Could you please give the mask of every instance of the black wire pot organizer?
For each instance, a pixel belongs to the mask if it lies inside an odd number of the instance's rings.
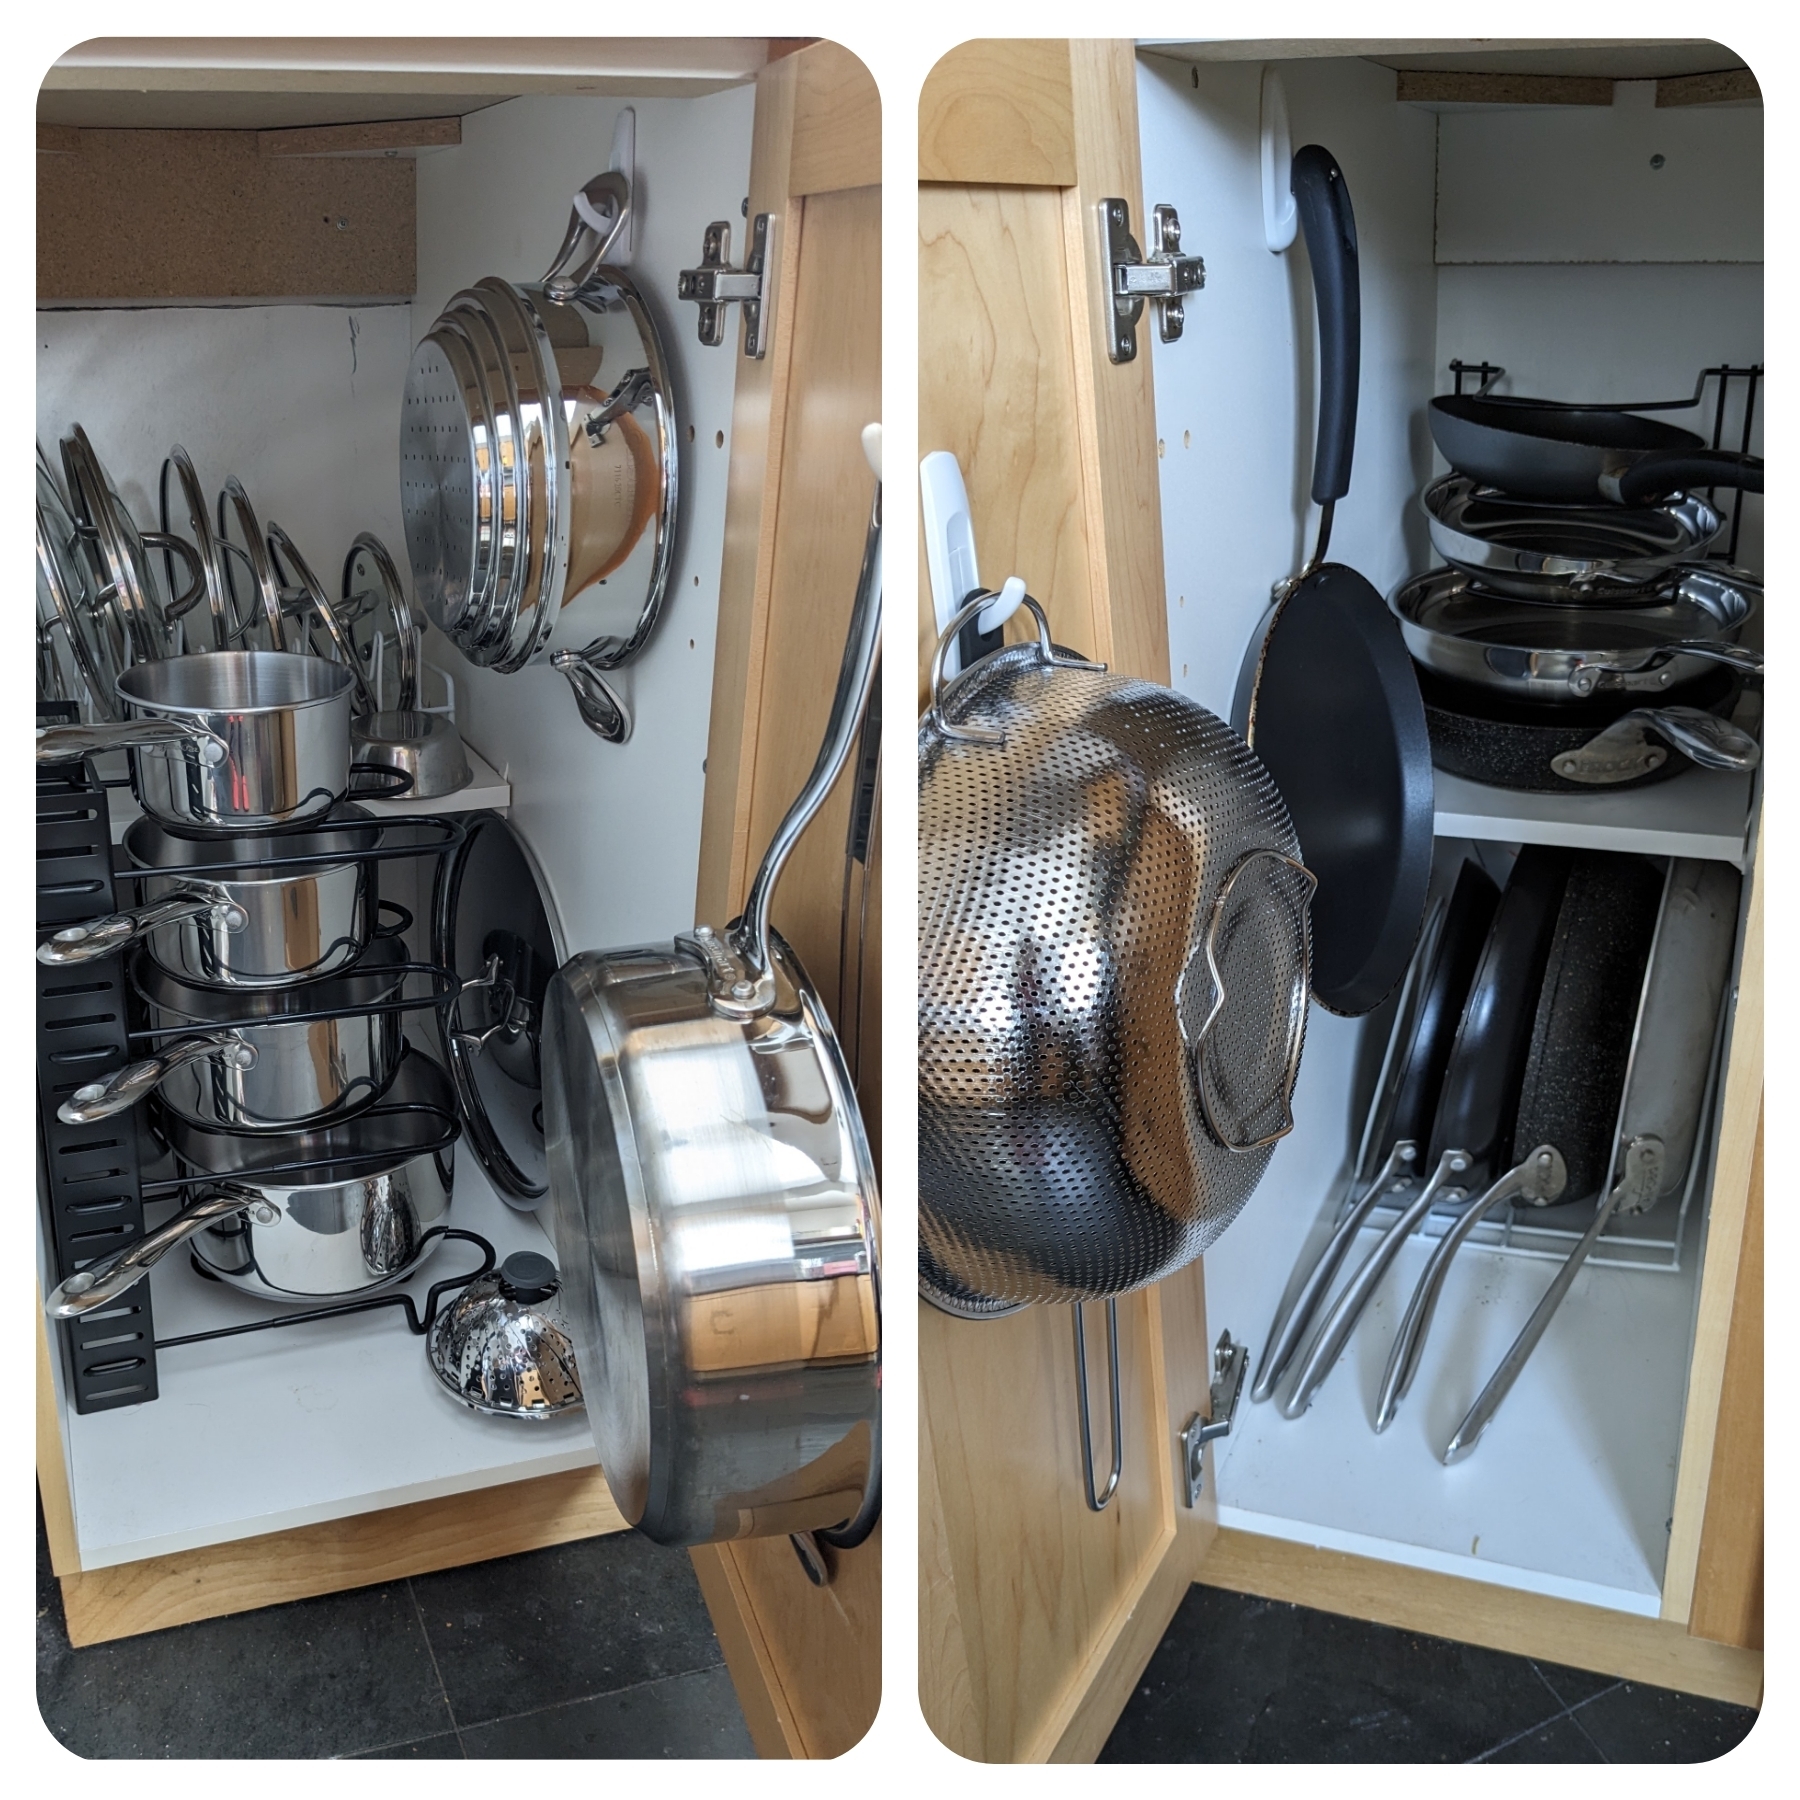
[[[148,899],[146,890],[170,887],[169,866],[114,867],[105,788],[86,761],[38,766],[39,1107],[55,1286],[45,1308],[57,1323],[69,1388],[77,1412],[156,1399],[159,1353],[183,1345],[398,1306],[411,1333],[429,1332],[444,1295],[492,1273],[496,1255],[487,1240],[449,1224],[455,1145],[462,1129],[435,1022],[462,986],[453,971],[405,954],[410,912],[377,896],[381,868],[404,859],[441,859],[460,848],[466,828],[453,818],[373,819],[351,802],[314,825],[192,842],[178,869],[186,901]],[[368,925],[348,948],[315,927],[335,965],[327,976],[209,983],[186,970],[176,979],[160,960],[183,946],[167,934],[172,909],[203,913],[208,894],[220,928],[246,929],[232,898],[274,879],[310,900],[318,877],[348,867],[354,872]],[[145,1275],[176,1243],[185,1243],[198,1274],[279,1304],[267,1318],[157,1341]],[[262,1061],[266,1092],[285,1064],[303,1075],[338,1060],[325,1044],[350,1031],[386,1052],[348,1078],[327,1108],[272,1116],[239,1110],[245,1077]],[[449,1241],[470,1244],[480,1265],[432,1284],[421,1307],[397,1288]],[[137,1104],[159,1081],[132,1079],[172,1043],[198,1040],[178,1083]],[[178,1210],[160,1227],[146,1228],[145,1207],[174,1200]],[[103,926],[135,949],[110,949],[94,927]],[[179,1021],[153,1002],[180,997]],[[48,707],[40,722],[68,718],[73,709]],[[430,1028],[405,1027],[407,1015],[425,1015]]]

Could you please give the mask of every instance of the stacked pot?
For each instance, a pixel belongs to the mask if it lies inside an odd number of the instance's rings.
[[[1757,742],[1729,721],[1746,681],[1761,677],[1761,656],[1738,641],[1761,601],[1760,579],[1707,556],[1725,530],[1721,514],[1686,483],[1761,489],[1761,459],[1708,449],[1693,434],[1626,412],[1483,394],[1438,396],[1429,409],[1434,440],[1453,468],[1422,496],[1433,547],[1445,565],[1405,582],[1391,598],[1418,670],[1437,767],[1478,782],[1531,791],[1603,791],[1665,779],[1694,766],[1742,773],[1758,763]]]
[[[67,1279],[50,1302],[55,1315],[77,1316],[129,1287],[172,1245],[188,1239],[205,1270],[251,1293],[306,1303],[369,1291],[405,1277],[435,1245],[450,1202],[455,1110],[442,1071],[407,1046],[401,1025],[410,965],[398,933],[378,926],[378,824],[344,799],[351,781],[350,668],[316,656],[241,649],[135,663],[116,679],[122,721],[39,729],[36,758],[47,763],[123,747],[143,813],[123,841],[140,903],[126,912],[62,929],[38,949],[41,962],[72,966],[125,951],[151,1054],[74,1092],[58,1109],[66,1123],[88,1123],[123,1112],[154,1092],[160,1131],[197,1200],[160,1231]]]
[[[584,188],[558,261],[540,283],[526,287],[492,276],[455,295],[413,353],[402,413],[402,502],[415,590],[431,621],[473,663],[509,673],[546,660],[568,676],[587,724],[609,741],[623,741],[632,728],[628,708],[604,675],[638,656],[657,623],[673,558],[678,480],[675,403],[660,332],[642,291],[605,259],[631,213],[624,177],[612,172]]]

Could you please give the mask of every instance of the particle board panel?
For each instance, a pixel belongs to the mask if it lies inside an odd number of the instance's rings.
[[[628,1529],[611,1498],[600,1469],[593,1466],[534,1479],[92,1571],[63,1574],[61,1584],[71,1642],[78,1647],[313,1596],[384,1582]]]
[[[258,151],[265,156],[388,156],[456,146],[462,142],[462,118],[451,116],[338,124],[304,128],[259,130],[257,134]]]
[[[1488,72],[1420,71],[1404,69],[1397,71],[1395,97],[1398,102],[1479,104],[1515,106],[1561,105],[1605,107],[1613,104],[1613,81],[1597,77],[1519,74]]]
[[[410,298],[415,286],[415,167],[410,158],[295,158],[262,156],[254,132],[96,130],[78,132],[74,153],[39,156],[37,181],[37,294],[40,302],[335,297]]]
[[[1198,1573],[1200,1583],[1575,1667],[1741,1705],[1760,1706],[1763,1677],[1762,1652],[1706,1642],[1672,1624],[1536,1594],[1488,1588],[1459,1578],[1232,1529],[1221,1529]]]
[[[919,104],[919,180],[927,182],[1065,187],[1077,180],[1069,43],[1065,40],[989,39],[966,41],[942,57],[925,78]]]
[[[1762,1127],[1759,1123],[1708,1491],[1688,1627],[1693,1636],[1758,1650],[1763,1647],[1764,1452],[1763,1157]]]

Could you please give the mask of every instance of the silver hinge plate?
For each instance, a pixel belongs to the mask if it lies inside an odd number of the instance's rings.
[[[1215,1347],[1209,1418],[1195,1413],[1180,1433],[1186,1505],[1191,1508],[1197,1505],[1203,1489],[1205,1444],[1230,1433],[1234,1420],[1248,1363],[1248,1347],[1235,1342],[1226,1330]]]
[[[724,343],[726,307],[740,304],[743,318],[743,354],[761,360],[772,338],[777,265],[778,218],[763,212],[751,221],[750,247],[742,270],[731,265],[731,227],[728,221],[714,221],[705,228],[701,265],[678,273],[678,298],[699,304],[699,341],[712,347]]]
[[[1165,343],[1178,340],[1185,325],[1184,296],[1204,287],[1204,262],[1200,257],[1181,254],[1180,222],[1174,206],[1159,204],[1153,208],[1152,253],[1145,258],[1131,232],[1129,204],[1121,197],[1100,200],[1098,208],[1101,253],[1108,289],[1104,311],[1107,326],[1109,359],[1116,364],[1134,360],[1137,353],[1137,327],[1146,300],[1153,300],[1158,308],[1160,336]]]

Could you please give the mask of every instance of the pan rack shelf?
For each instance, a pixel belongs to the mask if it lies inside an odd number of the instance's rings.
[[[1746,868],[1756,777],[1694,769],[1666,782],[1613,794],[1535,794],[1483,786],[1440,771],[1435,771],[1435,831],[1437,836],[1520,843],[1534,843],[1724,861]]]

